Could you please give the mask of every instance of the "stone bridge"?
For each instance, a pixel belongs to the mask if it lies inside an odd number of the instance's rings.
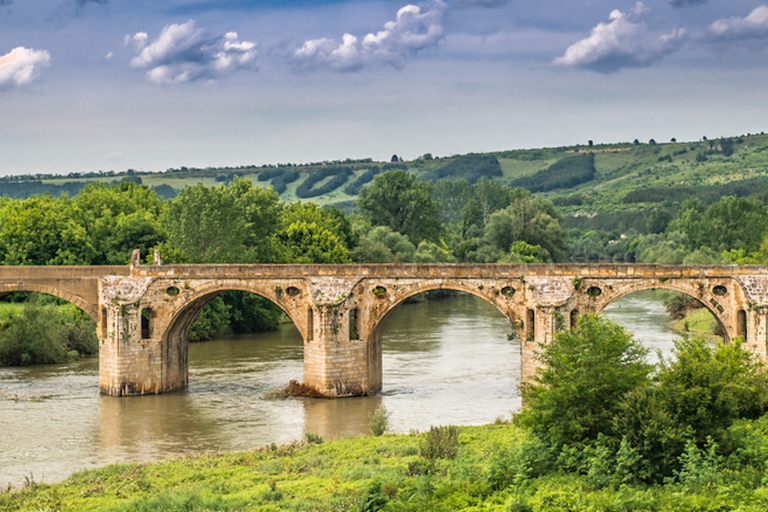
[[[207,302],[227,290],[250,291],[274,302],[292,319],[304,341],[304,383],[328,397],[368,394],[382,388],[382,333],[391,312],[409,297],[428,290],[449,289],[469,293],[488,301],[507,317],[521,341],[523,379],[535,372],[537,363],[534,353],[538,345],[549,342],[558,330],[571,328],[580,314],[601,312],[607,305],[632,292],[649,289],[667,289],[683,292],[701,301],[719,322],[727,340],[741,336],[756,355],[766,359],[768,340],[768,266],[670,266],[635,264],[542,264],[520,265],[377,264],[359,265],[160,265],[140,265],[136,253],[130,266],[0,267],[0,295],[15,291],[35,291],[58,296],[80,307],[96,321],[100,345],[100,388],[103,393],[116,396],[161,393],[185,387],[188,383],[187,336],[193,320]]]

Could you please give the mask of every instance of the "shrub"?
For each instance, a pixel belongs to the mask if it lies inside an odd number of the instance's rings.
[[[451,459],[455,458],[458,452],[458,427],[450,425],[448,426],[432,426],[429,431],[425,433],[424,437],[420,446],[420,455],[424,458],[431,461],[438,459]]]
[[[388,410],[383,406],[379,406],[370,416],[369,420],[370,422],[370,429],[374,436],[381,436],[388,430],[389,416]]]
[[[595,440],[600,432],[612,438],[613,420],[620,409],[621,403],[625,395],[647,381],[651,367],[645,361],[647,350],[622,327],[606,319],[590,315],[583,315],[573,330],[558,333],[552,342],[543,347],[538,357],[542,365],[533,378],[521,385],[523,400],[526,405],[516,419],[519,423],[531,427],[535,433],[557,445],[580,443],[590,440]]]

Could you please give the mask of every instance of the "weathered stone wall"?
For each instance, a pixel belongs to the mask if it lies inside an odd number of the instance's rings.
[[[451,289],[477,295],[495,306],[505,316],[521,339],[522,378],[530,377],[536,369],[535,349],[551,341],[558,329],[570,328],[579,314],[598,313],[620,297],[639,290],[661,288],[684,292],[702,301],[722,325],[727,338],[745,337],[748,347],[762,357],[768,356],[768,266],[671,266],[649,265],[420,265],[139,265],[136,257],[131,267],[0,267],[0,294],[15,291],[44,291],[73,302],[97,320],[100,339],[100,385],[102,392],[116,396],[166,392],[188,385],[187,334],[195,316],[209,300],[226,290],[244,290],[263,296],[280,306],[296,325],[304,341],[304,382],[329,397],[366,394],[382,388],[381,335],[391,312],[410,296],[433,289]]]

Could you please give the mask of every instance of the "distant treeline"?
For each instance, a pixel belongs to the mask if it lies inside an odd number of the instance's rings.
[[[299,179],[300,175],[299,171],[282,168],[260,172],[258,176],[258,181],[263,182],[269,180],[272,187],[278,194],[282,194],[287,189],[287,185]]]
[[[532,192],[544,192],[557,189],[570,188],[591,181],[595,176],[594,153],[585,153],[577,155],[566,157],[553,164],[547,169],[541,170],[532,175],[516,179],[510,184],[514,187],[524,188]]]
[[[37,195],[50,195],[56,197],[66,193],[69,197],[74,197],[88,184],[99,183],[96,181],[70,181],[59,185],[55,184],[48,184],[38,180],[27,180],[16,182],[4,182],[0,183],[0,196],[6,196],[15,199],[25,199]],[[177,195],[177,191],[167,184],[151,187],[157,194],[166,199],[171,199]],[[113,180],[108,184],[116,184],[122,181],[131,181],[142,185],[142,179],[137,176],[127,176],[121,180]]]
[[[362,174],[361,176],[347,186],[344,191],[346,194],[354,196],[358,195],[363,186],[364,186],[372,181],[374,177],[382,172],[381,168],[377,166],[373,166]]]
[[[425,181],[435,182],[442,179],[447,179],[454,180],[465,179],[471,184],[475,184],[480,178],[485,177],[491,179],[495,177],[501,177],[503,174],[497,158],[492,155],[471,154],[456,159],[439,168],[426,173],[424,177]]]
[[[732,196],[743,197],[760,195],[760,199],[765,200],[768,193],[768,177],[763,176],[721,184],[693,186],[661,187],[651,187],[631,191],[623,199],[624,204],[647,203],[659,203],[667,201],[676,202],[681,202],[687,199],[696,197],[706,204],[714,203],[724,196]]]
[[[310,198],[330,193],[342,186],[348,181],[349,176],[353,175],[353,171],[349,167],[331,166],[312,173],[296,188],[296,196],[302,199]],[[321,186],[315,188],[315,185],[329,177],[334,177]]]

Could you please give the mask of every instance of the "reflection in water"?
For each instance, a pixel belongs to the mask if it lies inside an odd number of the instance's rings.
[[[116,398],[98,394],[98,361],[94,359],[57,366],[0,369],[0,484],[20,484],[31,472],[37,481],[56,481],[76,470],[114,462],[156,460],[199,451],[251,450],[271,443],[286,443],[311,432],[326,438],[369,434],[369,415],[381,404],[390,411],[393,431],[426,430],[432,425],[489,423],[500,416],[509,417],[519,406],[520,342],[507,340],[512,326],[493,306],[470,295],[403,306],[393,312],[383,336],[383,390],[377,396],[330,400],[296,398],[264,399],[264,392],[285,386],[290,379],[303,379],[303,344],[294,325],[283,325],[277,333],[226,337],[189,346],[190,387],[182,391],[156,396]],[[629,325],[645,341],[668,320],[662,309],[632,295],[607,314]]]

